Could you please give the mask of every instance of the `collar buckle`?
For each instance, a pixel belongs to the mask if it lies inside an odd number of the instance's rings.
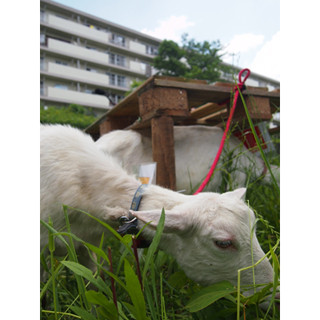
[[[131,234],[135,235],[139,232],[138,225],[138,220],[136,217],[132,216],[130,212],[129,212],[128,216],[123,216],[119,218],[120,227],[118,228],[117,232],[122,236],[126,235],[127,234]],[[135,193],[131,204],[130,209],[131,210],[137,211],[139,208],[140,204],[144,191],[144,190],[147,186],[147,184],[141,184],[138,188]],[[144,240],[140,240],[143,244],[138,247],[147,247],[148,243]]]

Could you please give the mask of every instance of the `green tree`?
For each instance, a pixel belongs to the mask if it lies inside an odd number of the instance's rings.
[[[67,108],[47,107],[40,106],[40,122],[44,124],[69,124],[74,127],[82,129],[86,128],[96,120],[94,113],[90,108],[88,109],[82,106],[74,104],[70,104]]]
[[[197,42],[193,39],[188,40],[188,35],[184,34],[182,37],[182,47],[179,47],[178,44],[170,40],[164,40],[159,47],[159,55],[154,60],[154,67],[159,70],[160,75],[165,75],[183,77],[191,79],[195,79],[206,80],[210,82],[221,81],[220,77],[221,71],[230,72],[230,68],[223,65],[221,60],[222,54],[220,54],[221,46],[219,41],[214,41],[210,43],[207,41],[201,42]]]
[[[133,80],[133,81],[130,86],[130,90],[125,93],[125,97],[127,96],[142,84],[146,81],[142,80],[140,81],[136,80]]]
[[[154,64],[155,68],[159,70],[162,75],[175,76],[184,76],[188,69],[185,63],[184,64],[181,60],[184,56],[185,53],[183,49],[178,46],[178,44],[171,40],[165,40],[161,42],[159,47],[158,54],[154,59]]]

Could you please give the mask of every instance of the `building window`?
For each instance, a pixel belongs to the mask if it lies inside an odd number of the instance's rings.
[[[112,102],[116,104],[120,102],[124,97],[125,96],[114,94],[110,94],[109,98],[110,97],[112,101]]]
[[[125,37],[118,35],[113,33],[111,37],[111,42],[117,45],[124,46],[125,46]]]
[[[60,60],[56,60],[55,63],[61,65],[68,66],[68,63]]]
[[[118,74],[117,81],[117,85],[121,87],[126,87],[126,80],[125,76],[119,76]]]
[[[40,81],[40,94],[41,96],[44,95],[44,82],[42,81]]]
[[[110,53],[109,56],[109,62],[112,64],[120,66],[125,67],[125,62],[126,60],[125,56],[119,55],[118,54]]]
[[[97,70],[92,68],[87,67],[86,70],[92,72],[97,73]]]
[[[55,83],[54,88],[56,88],[64,90],[68,90],[68,86],[66,85],[60,84],[56,84]]]
[[[42,33],[40,35],[40,43],[41,45],[45,45],[46,43],[46,35]]]
[[[123,87],[127,87],[126,82],[126,77],[124,76],[119,75],[115,74],[107,73],[107,74],[109,77],[109,83],[112,85]]]
[[[45,11],[42,9],[40,9],[40,21],[45,22]]]
[[[95,51],[98,51],[98,49],[94,47],[88,46],[86,46],[87,49]]]
[[[116,79],[115,81],[116,75],[115,74],[107,73],[107,74],[109,77],[109,82],[111,85],[115,85],[116,81]]]
[[[45,62],[44,57],[40,57],[40,70],[45,70]]]
[[[150,55],[157,55],[158,53],[158,48],[154,46],[148,45],[146,45],[146,53]]]

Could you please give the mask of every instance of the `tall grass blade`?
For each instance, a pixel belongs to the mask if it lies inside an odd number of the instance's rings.
[[[125,260],[124,263],[124,270],[127,290],[129,294],[134,307],[132,311],[136,319],[137,320],[145,320],[147,319],[146,312],[146,306],[144,298],[138,278],[127,260]]]
[[[51,269],[52,289],[53,296],[54,312],[54,316],[55,320],[59,319],[58,318],[58,314],[57,312],[59,311],[58,300],[56,289],[56,285],[54,263],[54,257],[55,245],[53,233],[50,230],[48,234],[49,240],[49,249],[50,255]],[[50,217],[49,218],[49,225],[52,226],[52,221]]]
[[[68,268],[77,275],[82,277],[88,280],[100,290],[105,293],[109,296],[112,296],[111,290],[110,290],[99,276],[96,280],[96,278],[94,278],[92,271],[78,263],[71,261],[62,261],[61,263]]]
[[[114,279],[115,278],[111,277],[111,283],[112,293],[114,305],[117,309],[117,298]],[[111,247],[108,247],[108,253],[110,268],[110,273],[113,273],[113,269],[112,256]]]
[[[151,316],[153,320],[157,320],[158,318],[157,311],[154,305],[154,302],[158,301],[153,299],[155,298],[152,297],[151,289],[150,291],[149,285],[147,282],[144,288],[144,291],[148,305],[149,311],[150,309]]]
[[[160,303],[161,311],[161,318],[162,320],[166,320],[168,319],[167,317],[165,305],[165,301],[163,293],[163,278],[162,280],[163,275],[161,271],[160,276],[160,299],[161,305]]]
[[[280,189],[271,169],[269,162],[266,157],[264,153],[259,139],[255,129],[246,104],[243,96],[241,92],[238,87],[238,91],[242,101],[245,111],[251,130],[254,136],[255,140],[260,152],[262,158],[264,162],[267,167],[272,179],[274,185],[279,193],[280,193]]]
[[[228,281],[223,281],[204,288],[192,296],[186,307],[190,312],[196,312],[201,310],[218,300],[233,293],[236,293],[237,289]]]
[[[76,315],[80,316],[81,319],[86,320],[97,320],[97,318],[93,315],[87,311],[79,307],[75,306],[71,306],[70,308]]]
[[[114,230],[111,226],[104,222],[92,215],[91,214],[79,209],[75,208],[69,207],[70,208],[86,215],[96,221],[100,224],[104,226],[110,232],[126,247],[128,248],[132,255],[133,257],[133,254],[131,250],[130,251],[130,247],[128,244],[119,233]]]
[[[95,304],[101,306],[101,309],[98,309],[101,314],[108,319],[113,320],[117,320],[119,315],[117,310],[116,307],[112,301],[108,300],[106,296],[100,292],[92,291],[94,290],[90,290],[86,292],[86,295],[88,300],[91,304]]]
[[[164,228],[165,218],[165,212],[163,208],[162,211],[160,219],[158,223],[156,232],[152,242],[148,249],[147,254],[145,261],[145,264],[143,269],[142,280],[143,284],[146,280],[146,274],[149,269],[150,263],[153,256],[158,247],[161,237]]]
[[[71,261],[78,262],[77,255],[71,234],[71,228],[68,215],[68,207],[65,205],[63,205],[63,209],[65,217],[66,224],[67,230],[68,231],[70,235],[67,237],[69,238],[70,254]],[[76,273],[75,278],[77,283],[79,294],[80,302],[81,306],[83,301],[87,310],[89,310],[90,307],[85,295],[86,289],[85,284],[83,278],[79,277]]]
[[[93,245],[89,243],[84,241],[72,233],[68,232],[59,232],[59,235],[63,235],[73,239],[84,245],[87,248],[90,255],[90,251],[94,252],[97,256],[97,258],[101,258],[109,264],[110,264],[109,259],[105,252],[100,248]],[[92,259],[95,264],[97,264],[98,267],[99,265],[99,263],[94,259]],[[75,262],[77,262],[76,260]]]
[[[56,278],[63,266],[62,264],[59,264],[55,269],[53,274],[50,274],[54,276],[53,277],[51,276],[44,285],[40,293],[40,299],[41,301],[44,296],[44,295],[48,289],[51,284],[53,280],[54,279]],[[68,256],[66,256],[63,261],[65,261],[67,257]]]
[[[273,264],[274,276],[273,285],[273,289],[270,303],[266,313],[265,318],[265,320],[267,315],[270,311],[271,307],[275,308],[275,297],[277,289],[279,285],[278,274],[279,276],[280,266],[278,258],[275,253],[274,250],[270,244],[270,251],[272,259]],[[275,312],[275,310],[272,311]]]
[[[77,255],[74,248],[73,243],[70,246],[69,244],[62,235],[63,233],[58,232],[57,230],[53,228],[53,226],[49,224],[42,220],[40,220],[40,223],[45,226],[48,230],[49,234],[51,232],[58,239],[64,244],[67,250],[69,258],[72,261],[77,262]],[[82,300],[84,299],[84,302],[87,309],[89,308],[89,306],[84,295],[85,291],[85,286],[83,280],[76,275],[75,276],[76,280],[79,291],[82,295],[79,295],[80,301],[81,306],[83,302]],[[71,233],[66,233],[67,235],[71,235]]]
[[[157,314],[160,314],[159,309],[159,305],[158,303],[159,299],[157,293],[156,279],[155,268],[154,260],[151,260],[150,266],[151,274],[151,281],[153,293],[154,300],[157,312]]]
[[[271,254],[269,250],[261,259],[260,259],[254,264],[250,266],[243,268],[239,269],[238,271],[237,296],[237,320],[240,320],[240,298],[241,280],[241,272],[249,269],[254,268],[259,264],[266,258]],[[274,252],[278,246],[280,242],[279,238],[276,244],[272,249]]]

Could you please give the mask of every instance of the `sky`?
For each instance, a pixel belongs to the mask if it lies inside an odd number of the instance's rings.
[[[213,0],[186,0],[182,1],[164,0],[159,1],[145,0],[55,0],[57,2],[121,25],[153,36],[161,40],[166,39],[172,40],[181,45],[181,35],[187,32],[189,40],[192,38],[199,42],[207,41],[211,42],[219,40],[222,46],[223,60],[240,67],[247,68],[256,73],[280,81],[280,0],[225,0],[221,1]]]

